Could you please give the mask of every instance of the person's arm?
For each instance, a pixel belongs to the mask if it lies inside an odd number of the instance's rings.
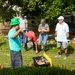
[[[27,20],[25,26],[26,24],[26,28],[28,28],[28,22]]]
[[[69,39],[69,27],[70,26],[66,25],[66,33],[67,31],[66,35]]]
[[[33,40],[33,41],[35,45],[35,50],[37,54],[38,52],[38,46],[36,36],[34,33]]]
[[[43,30],[39,28],[41,27],[39,25],[38,30],[38,32],[43,32]]]
[[[55,31],[55,36],[57,36],[57,31]]]
[[[50,30],[48,27],[46,30],[42,30],[45,32],[49,32]]]
[[[14,38],[19,35],[20,32],[23,32],[23,29],[19,29],[19,30],[11,36]]]
[[[67,35],[68,38],[69,36],[69,32],[68,31],[66,35]]]
[[[58,27],[58,23],[55,28],[55,38],[57,35]]]
[[[40,25],[38,28],[39,33],[40,32],[49,32],[50,30],[48,25],[47,28],[47,29],[42,30],[44,29],[40,29]]]
[[[36,53],[38,53],[38,47],[37,40],[35,43],[34,41],[35,47],[36,51],[35,49]]]

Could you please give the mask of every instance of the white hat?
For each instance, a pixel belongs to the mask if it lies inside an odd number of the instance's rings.
[[[64,17],[62,16],[60,16],[56,19],[60,20],[64,20]]]

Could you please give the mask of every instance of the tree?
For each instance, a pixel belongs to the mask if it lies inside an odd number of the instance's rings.
[[[7,14],[11,16],[13,16],[13,14],[17,12],[13,11],[10,7],[10,10],[8,10],[10,5],[12,7],[14,5],[18,5],[16,6],[22,7],[22,13],[30,13],[33,17],[34,15],[37,21],[38,23],[42,17],[43,18],[44,18],[48,20],[48,22],[50,22],[60,15],[64,15],[64,13],[68,13],[73,11],[75,8],[75,0],[6,0],[8,1],[8,5],[6,7],[2,7],[3,3],[5,3],[5,0],[0,0],[0,14],[3,14],[1,15],[6,14]],[[7,12],[4,12],[5,11]]]

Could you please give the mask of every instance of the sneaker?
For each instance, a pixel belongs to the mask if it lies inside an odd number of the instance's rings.
[[[57,57],[62,57],[60,56],[62,55],[58,54],[55,56],[53,57],[59,58]]]
[[[64,60],[67,59],[67,55],[66,57],[65,55]]]
[[[67,59],[68,54],[65,54],[64,59],[64,60]]]

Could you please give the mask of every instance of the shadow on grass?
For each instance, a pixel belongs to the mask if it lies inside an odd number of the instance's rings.
[[[0,75],[75,75],[75,70],[69,70],[65,68],[55,67],[21,67],[13,69],[7,68],[0,69]]]
[[[51,49],[56,47],[56,44],[50,44],[48,45],[47,45],[46,50],[47,52],[50,48]]]
[[[68,46],[68,54],[72,54],[74,52],[74,48],[72,46]]]
[[[74,52],[74,48],[72,46],[68,46],[68,55],[75,53]],[[63,54],[65,50],[62,50],[62,54]]]
[[[0,45],[1,46],[7,43],[5,42],[1,42]]]

